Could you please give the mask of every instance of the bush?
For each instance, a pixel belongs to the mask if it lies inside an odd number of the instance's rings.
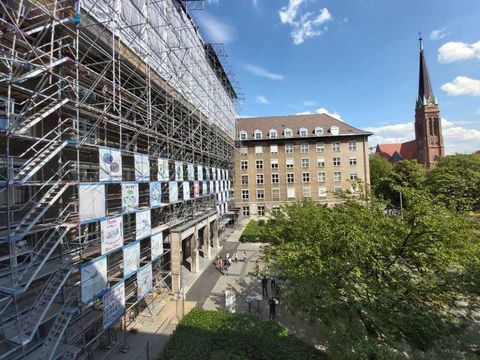
[[[242,242],[263,242],[263,237],[261,233],[261,228],[264,224],[264,221],[261,226],[260,224],[261,223],[254,220],[251,220],[247,225],[244,230],[240,238],[241,243]]]
[[[248,315],[234,314],[224,311],[208,311],[194,308],[180,323],[163,350],[160,360],[189,359],[227,359],[238,360],[261,359],[269,360],[314,359],[325,359],[324,355],[316,350],[313,346],[302,341],[289,334],[287,330],[274,321],[268,321]]]

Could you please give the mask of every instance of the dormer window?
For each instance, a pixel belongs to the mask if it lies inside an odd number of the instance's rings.
[[[335,126],[331,126],[330,129],[330,133],[333,135],[338,135],[339,133],[339,127]]]
[[[262,132],[259,130],[255,130],[254,134],[254,138],[258,140],[258,139],[262,139]]]
[[[293,133],[291,129],[290,128],[286,128],[285,130],[284,128],[284,136],[287,138],[291,138],[293,135]]]
[[[240,131],[240,140],[246,140],[248,139],[248,135],[246,131]]]
[[[320,136],[324,134],[323,128],[321,127],[316,127],[315,130],[315,134],[316,136]]]
[[[276,139],[277,137],[277,131],[275,129],[271,129],[270,131],[269,129],[269,138],[272,139]]]
[[[307,137],[308,135],[308,130],[305,128],[300,128],[299,133],[300,136],[303,137]]]

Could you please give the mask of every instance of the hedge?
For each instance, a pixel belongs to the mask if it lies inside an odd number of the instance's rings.
[[[242,242],[264,242],[263,237],[261,233],[261,227],[265,225],[265,223],[262,219],[258,222],[255,220],[250,220],[248,224],[246,226],[240,238],[241,243]]]
[[[224,311],[208,311],[194,308],[180,323],[166,345],[159,360],[187,360],[201,359],[214,360],[218,359],[239,360],[258,360],[263,359],[267,360],[318,359],[326,359],[325,355],[319,352],[312,346],[289,334],[287,330],[274,321],[264,320],[250,315],[234,314]]]

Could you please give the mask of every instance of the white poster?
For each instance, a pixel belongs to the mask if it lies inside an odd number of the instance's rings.
[[[150,179],[150,168],[149,159],[148,155],[144,154],[135,153],[134,155],[135,167],[135,177],[136,181],[149,181]]]
[[[151,262],[140,269],[137,273],[137,299],[141,299],[142,298],[149,293],[152,289],[152,266]]]
[[[105,204],[105,186],[101,184],[78,184],[79,198],[79,216],[80,222],[85,222],[97,219],[104,218],[106,213]]]
[[[215,182],[215,192],[220,192],[220,182],[221,181],[217,180]]]
[[[200,196],[200,185],[198,181],[195,181],[194,184],[194,197],[196,198]]]
[[[202,165],[198,165],[197,168],[197,178],[199,181],[203,181],[203,169]]]
[[[187,177],[189,181],[193,181],[195,179],[194,170],[194,165],[190,163],[188,163],[187,166]]]
[[[210,178],[210,171],[209,167],[205,166],[205,180],[209,180]]]
[[[149,236],[151,233],[151,215],[150,210],[145,210],[136,213],[136,240],[139,240]]]
[[[140,241],[135,242],[128,245],[123,248],[123,264],[124,268],[123,270],[124,276],[124,280],[130,276],[138,270],[140,265]]]
[[[226,289],[228,290],[225,290],[225,306],[226,310],[232,313],[235,313],[236,311],[236,295],[234,291],[230,290]]]
[[[104,295],[103,298],[103,328],[106,329],[112,326],[121,318],[125,311],[125,286],[123,281],[111,287]]]
[[[209,183],[210,194],[214,193],[214,181],[210,180]]]
[[[178,200],[178,183],[176,182],[169,182],[169,202],[172,203],[177,202]]]
[[[135,183],[122,183],[122,212],[127,212],[128,213],[137,211],[139,206],[139,185]]]
[[[211,168],[211,178],[212,180],[216,180],[216,176],[217,172],[216,173],[216,168]]]
[[[103,256],[96,259],[85,264],[81,265],[81,297],[83,303],[88,303],[94,299],[102,293],[106,289],[107,283],[107,260],[105,256]]]
[[[208,195],[208,190],[207,181],[204,181],[202,184],[202,195],[204,196]]]
[[[161,232],[151,236],[151,257],[152,261],[154,260],[163,254],[163,233]]]
[[[183,163],[180,161],[175,161],[175,180],[179,181],[183,181],[184,180],[183,167]]]
[[[186,200],[190,200],[190,188],[189,183],[188,181],[184,181],[183,184],[183,199]]]
[[[99,160],[100,166],[99,181],[122,181],[122,158],[121,153],[119,150],[107,148],[99,147]]]
[[[101,253],[105,254],[122,247],[123,245],[123,217],[121,216],[101,221]]]
[[[150,185],[150,194],[149,192],[150,200],[150,207],[153,208],[161,206],[161,189],[162,185],[161,182],[150,182],[149,187]]]
[[[170,177],[169,176],[169,166],[168,159],[163,159],[159,158],[158,161],[158,181],[169,181]]]
[[[221,169],[218,168],[216,169],[217,171],[216,179],[219,180],[221,179]]]

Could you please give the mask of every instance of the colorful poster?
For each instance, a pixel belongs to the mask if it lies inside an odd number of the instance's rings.
[[[150,188],[149,196],[150,198],[150,207],[153,208],[161,206],[161,191],[162,183],[160,182],[150,182],[149,186]]]
[[[104,254],[108,253],[122,247],[123,245],[123,216],[119,216],[114,218],[103,220],[101,223],[101,253]]]
[[[171,181],[173,182],[169,182],[169,201],[170,203],[174,203],[178,201],[178,184],[179,183]]]
[[[187,178],[190,182],[191,181],[195,180],[194,167],[194,165],[190,163],[188,163],[187,166]]]
[[[151,262],[140,269],[137,273],[137,299],[141,299],[147,295],[152,289],[152,266]]]
[[[107,260],[105,256],[103,256],[84,264],[80,266],[81,272],[81,297],[83,303],[88,303],[94,299],[102,293],[106,289],[107,285]]]
[[[183,167],[183,163],[180,161],[175,161],[175,180],[178,181],[182,181],[184,180]]]
[[[124,280],[130,276],[138,270],[140,265],[140,242],[136,241],[128,245],[123,248],[123,264],[124,268],[123,270]]]
[[[194,184],[194,197],[196,198],[200,196],[200,185],[198,181],[195,181]]]
[[[204,196],[208,195],[208,190],[207,181],[204,181],[202,184],[202,195]]]
[[[102,218],[106,217],[105,200],[105,185],[101,184],[82,184],[78,185],[79,197],[79,216],[80,222],[85,222]]]
[[[197,178],[199,181],[203,181],[203,167],[202,165],[198,165],[197,168]]]
[[[114,149],[99,147],[99,162],[100,164],[99,181],[122,181],[122,160],[121,151]]]
[[[125,311],[125,286],[123,280],[109,289],[103,296],[103,328],[106,329],[113,325],[121,318]]]
[[[135,167],[135,177],[136,181],[149,181],[150,179],[150,166],[149,159],[148,155],[144,154],[135,153],[134,155]]]
[[[163,233],[161,232],[151,236],[151,257],[152,261],[154,260],[163,254]]]
[[[190,188],[189,183],[188,181],[184,181],[183,184],[183,200],[190,200]]]
[[[168,181],[170,180],[169,171],[169,164],[168,159],[164,159],[160,158],[158,160],[158,181]]]
[[[136,240],[139,240],[149,236],[151,233],[151,215],[150,210],[145,210],[136,213]]]
[[[122,183],[122,213],[129,213],[137,211],[139,206],[139,185],[135,183]]]

